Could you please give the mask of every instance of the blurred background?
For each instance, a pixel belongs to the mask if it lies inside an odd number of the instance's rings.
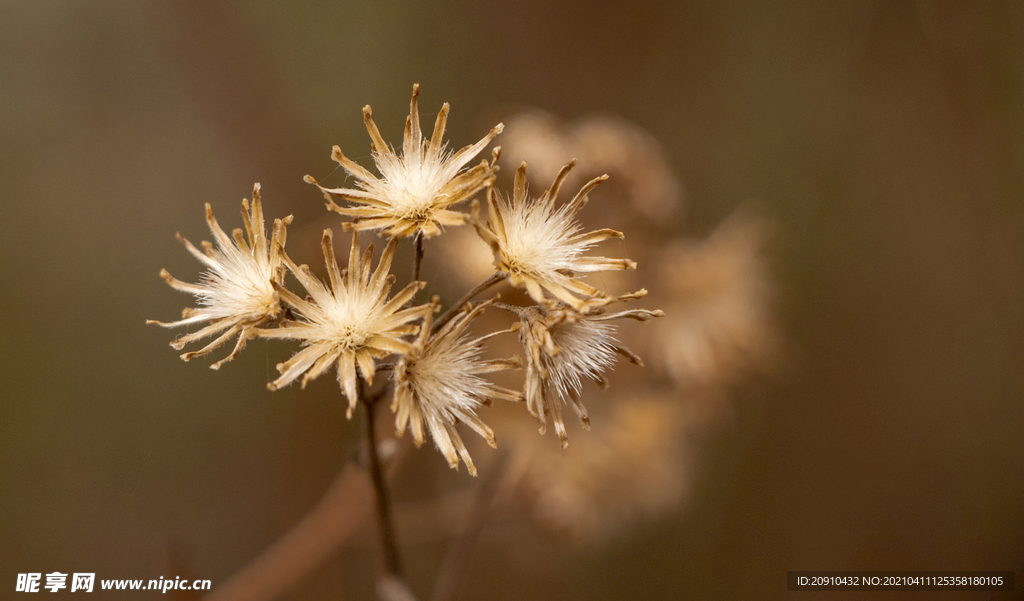
[[[618,123],[641,159],[609,187],[648,166],[670,174],[668,201],[624,209],[594,192],[586,223],[627,232],[606,254],[640,260],[639,284],[665,291],[645,306],[669,311],[688,281],[667,257],[729,239],[729,223],[756,230],[748,250],[759,269],[757,330],[733,330],[739,348],[762,337],[727,383],[706,394],[683,394],[671,358],[642,348],[652,373],[675,383],[657,390],[680,407],[672,461],[651,471],[668,492],[593,542],[530,525],[530,511],[506,512],[485,526],[461,593],[468,599],[775,599],[785,597],[786,570],[1019,570],[1024,550],[1024,5],[1018,2],[653,2],[636,5],[584,2],[182,2],[0,1],[0,249],[4,258],[0,351],[0,597],[8,598],[20,572],[97,572],[97,578],[196,577],[222,584],[293,527],[322,497],[359,445],[359,424],[347,422],[333,377],[271,393],[264,388],[290,350],[258,340],[217,373],[200,360],[184,364],[167,344],[176,334],[143,322],[174,319],[192,299],[165,286],[160,268],[194,282],[199,266],[173,238],[208,239],[202,203],[210,202],[224,227],[239,227],[238,204],[260,181],[267,218],[295,214],[288,250],[316,266],[320,231],[338,224],[304,174],[338,186],[346,181],[329,160],[332,144],[369,166],[369,146],[359,109],[369,103],[385,138],[397,144],[415,81],[425,124],[445,101],[452,104],[447,137],[455,148],[476,141],[499,120],[509,126],[497,142],[512,151],[513,119],[540,111],[569,152],[580,123]],[[283,593],[281,599],[370,599],[379,559],[372,528],[365,526]],[[424,447],[395,476],[396,503],[410,505],[477,485]],[[454,534],[408,530],[403,548],[410,587],[428,599]],[[609,376],[613,389],[635,390],[644,374],[627,365]],[[601,428],[597,420],[589,433],[570,423],[571,453]],[[963,594],[957,598],[1021,598],[1018,592]],[[501,160],[507,179],[520,156]],[[638,336],[662,326],[629,326]],[[473,455],[485,472],[487,449]],[[612,215],[640,214],[626,225]]]

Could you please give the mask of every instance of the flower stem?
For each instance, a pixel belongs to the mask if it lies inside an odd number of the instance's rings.
[[[363,395],[364,403],[366,410],[366,431],[369,450],[370,466],[370,473],[376,499],[378,524],[384,558],[384,567],[387,574],[397,577],[401,576],[401,568],[397,546],[397,541],[391,513],[389,500],[376,442],[374,423],[374,410],[377,399]]]
[[[418,281],[419,279],[422,260],[424,256],[424,240],[422,232],[418,232],[415,236],[415,250],[412,281]]]
[[[523,315],[523,308],[518,306],[508,304],[499,302],[496,302],[491,305],[495,308],[503,310],[521,316]]]
[[[435,332],[442,327],[468,302],[479,294],[502,281],[507,277],[500,272],[496,272],[479,285],[468,292],[455,303],[450,306],[436,321],[432,327]]]

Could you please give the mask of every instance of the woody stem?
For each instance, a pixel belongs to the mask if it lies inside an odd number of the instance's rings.
[[[370,474],[375,493],[378,523],[384,560],[385,573],[400,578],[401,569],[394,526],[391,514],[390,505],[376,442],[374,422],[374,411],[377,399],[362,394],[366,412],[366,431],[368,443],[370,463]]]

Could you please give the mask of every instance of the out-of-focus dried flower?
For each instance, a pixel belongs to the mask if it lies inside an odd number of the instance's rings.
[[[396,414],[396,430],[399,437],[409,428],[417,446],[423,445],[427,430],[452,468],[457,469],[460,456],[471,475],[476,476],[477,470],[455,425],[463,422],[488,442],[492,447],[496,446],[493,432],[474,412],[491,399],[522,401],[522,394],[493,384],[480,375],[520,367],[522,362],[518,358],[504,359],[482,359],[483,341],[493,335],[472,339],[466,333],[467,326],[490,304],[485,303],[457,315],[431,336],[431,313],[426,315],[419,335],[394,368],[395,393],[392,409]]]
[[[211,352],[236,335],[238,339],[233,351],[226,357],[212,364],[210,369],[216,369],[237,356],[258,326],[274,320],[280,315],[282,306],[275,285],[283,282],[285,268],[281,256],[286,238],[286,227],[292,220],[292,216],[274,220],[272,238],[267,240],[260,196],[260,183],[255,183],[251,208],[247,200],[243,199],[241,207],[245,231],[234,229],[230,238],[215,220],[210,204],[205,204],[206,218],[218,246],[204,240],[202,252],[179,234],[176,238],[208,268],[197,285],[178,281],[165,268],[159,274],[173,289],[196,295],[199,308],[185,308],[181,320],[169,323],[150,320],[146,322],[167,327],[175,327],[208,321],[210,325],[177,339],[170,345],[179,351],[187,344],[215,334],[221,334],[200,350],[187,352],[180,356],[185,361]]]
[[[593,379],[602,389],[608,385],[601,373],[611,366],[617,353],[636,364],[643,365],[639,357],[618,343],[614,337],[615,327],[609,322],[614,319],[627,318],[643,321],[662,316],[664,312],[638,309],[607,314],[600,308],[589,314],[580,314],[568,308],[546,309],[541,306],[515,308],[521,319],[520,338],[526,350],[525,396],[528,410],[540,421],[542,434],[546,429],[547,415],[551,416],[557,434],[563,447],[568,446],[568,437],[561,411],[562,402],[570,402],[579,416],[584,429],[589,429],[589,419],[587,411],[580,399],[583,378]],[[646,294],[645,289],[614,300],[625,300],[638,298]]]
[[[777,338],[770,307],[772,288],[763,252],[768,227],[765,223],[741,213],[729,219],[701,243],[675,243],[665,250],[661,264],[661,280],[667,291],[665,297],[672,303],[666,323],[654,333],[652,352],[678,384],[688,386],[699,384],[725,384],[750,369],[765,366],[776,350]]]
[[[282,300],[298,314],[298,321],[285,323],[279,328],[257,330],[261,337],[301,340],[305,347],[284,363],[277,365],[280,377],[267,385],[272,391],[287,385],[303,374],[302,387],[336,363],[339,382],[349,402],[347,413],[350,418],[357,399],[356,367],[367,383],[371,384],[376,368],[374,360],[394,354],[406,354],[413,346],[401,337],[419,332],[419,326],[411,323],[432,311],[432,304],[403,308],[423,286],[423,282],[412,282],[388,301],[388,294],[395,278],[389,271],[397,242],[393,238],[385,248],[375,270],[371,276],[372,243],[361,256],[357,231],[352,233],[352,242],[347,269],[340,270],[334,254],[332,230],[328,229],[323,233],[322,246],[330,283],[329,288],[313,276],[306,265],[297,266],[282,250],[283,260],[309,294],[307,301],[277,284],[276,288]]]
[[[588,173],[609,173],[622,188],[630,209],[638,211],[655,225],[662,225],[682,204],[682,190],[667,162],[662,148],[650,134],[634,124],[619,118],[603,115],[593,115],[565,124],[550,114],[539,110],[530,110],[512,116],[507,122],[509,126],[502,143],[504,155],[514,160],[529,160],[534,176],[542,181],[549,180],[558,170],[567,156],[578,157]]]
[[[304,179],[323,190],[329,210],[354,218],[352,222],[342,224],[345,230],[384,230],[385,235],[395,238],[405,237],[419,233],[427,237],[438,235],[444,226],[464,225],[468,216],[449,208],[469,199],[493,180],[497,168],[493,161],[482,160],[480,164],[467,170],[462,170],[504,127],[499,123],[480,141],[451,154],[442,141],[450,105],[445,103],[437,117],[432,137],[426,141],[422,135],[417,104],[419,87],[417,83],[413,89],[410,114],[406,121],[402,154],[398,155],[384,142],[373,120],[370,105],[363,108],[364,120],[372,142],[371,147],[380,178],[345,156],[337,145],[333,147],[332,158],[357,180],[358,189],[346,188],[324,188],[309,174]],[[336,204],[330,196],[335,195],[361,205],[345,207]]]
[[[623,238],[623,233],[609,229],[602,229],[586,233],[579,233],[582,228],[575,218],[576,213],[588,202],[588,193],[608,177],[602,176],[587,182],[569,203],[556,208],[555,203],[560,188],[565,178],[576,163],[575,159],[562,168],[551,187],[536,199],[528,199],[526,193],[526,162],[522,163],[515,175],[512,203],[507,203],[496,195],[492,186],[488,188],[488,221],[482,222],[474,208],[474,224],[479,234],[491,246],[496,270],[506,275],[512,284],[525,289],[536,302],[551,304],[545,293],[581,312],[586,312],[590,307],[605,304],[607,297],[603,292],[576,279],[576,274],[614,270],[636,269],[636,263],[627,259],[581,256],[594,244],[610,238]]]
[[[683,435],[687,427],[685,407],[676,399],[636,393],[618,396],[613,402],[601,403],[600,425],[566,451],[542,443],[517,421],[505,419],[494,422],[504,444],[512,451],[507,477],[515,486],[516,498],[523,503],[529,516],[551,533],[567,537],[578,545],[601,542],[632,525],[637,518],[656,515],[677,505],[687,490],[688,452]]]

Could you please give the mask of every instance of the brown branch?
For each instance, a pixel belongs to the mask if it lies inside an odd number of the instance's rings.
[[[343,542],[356,532],[370,512],[372,490],[362,470],[353,462],[348,462],[317,505],[283,537],[223,584],[212,591],[205,601],[271,601],[322,562]]]
[[[204,601],[269,601],[276,598],[323,562],[333,552],[358,534],[370,516],[374,490],[362,466],[356,461],[349,461],[318,503],[286,534],[212,592]],[[384,478],[390,478],[403,455],[404,444],[389,463]],[[362,397],[368,401],[375,402],[382,398],[385,389],[380,389]]]

